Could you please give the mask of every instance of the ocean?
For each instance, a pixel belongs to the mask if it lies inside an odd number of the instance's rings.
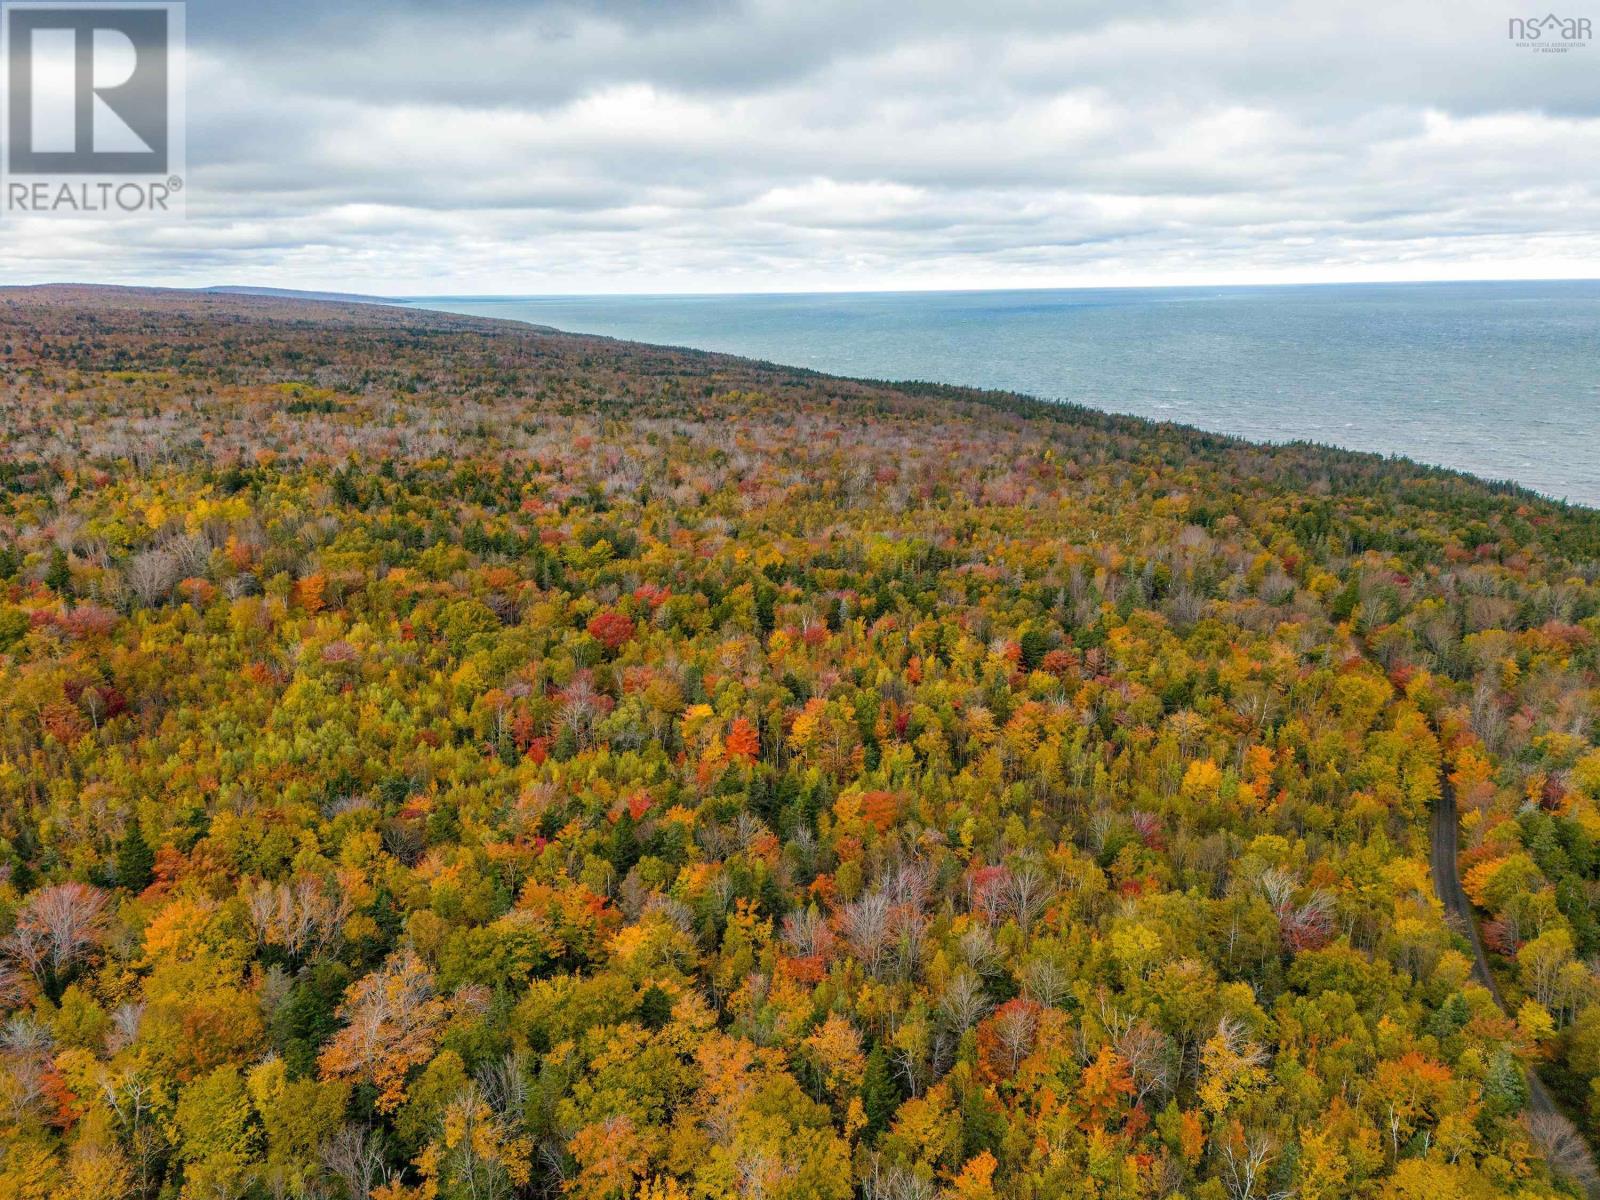
[[[724,352],[843,375],[895,380],[927,380],[1019,392],[1266,441],[1305,440],[1410,458],[1518,483],[1550,496],[1600,507],[1600,281],[669,296],[418,297],[420,307],[532,322],[570,331]]]

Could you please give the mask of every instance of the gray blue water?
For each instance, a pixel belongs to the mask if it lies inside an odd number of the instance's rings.
[[[928,380],[1011,390],[1268,441],[1305,440],[1398,455],[1520,483],[1554,497],[1600,506],[1600,281],[909,293],[615,297],[418,298],[428,308],[521,320],[577,332],[726,352],[848,376]]]

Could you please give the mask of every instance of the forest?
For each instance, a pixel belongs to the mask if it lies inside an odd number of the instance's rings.
[[[66,286],[0,291],[0,1200],[713,1200],[1579,1198],[1591,1187],[1600,1110],[1600,513],[1438,469],[1302,444],[1266,446],[1009,395],[871,382],[397,307]],[[1499,998],[1474,975],[1473,929],[1447,916],[1430,864],[1430,818],[1447,795],[1458,813],[1459,871]]]

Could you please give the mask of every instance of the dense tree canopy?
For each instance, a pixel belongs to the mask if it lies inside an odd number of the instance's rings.
[[[613,1198],[1497,1197],[1576,1195],[1549,1131],[1523,1121],[1526,1064],[1539,1064],[1589,1134],[1600,1128],[1600,708],[1600,516],[1440,471],[1305,446],[1265,447],[1010,397],[925,386],[887,386],[408,310],[55,288],[0,298],[0,1197]],[[1471,979],[1468,941],[1445,922],[1428,873],[1428,816],[1447,776],[1462,810],[1462,869],[1511,1012]]]

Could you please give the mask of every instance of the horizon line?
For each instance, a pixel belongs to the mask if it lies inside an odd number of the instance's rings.
[[[961,287],[936,287],[764,289],[725,291],[641,291],[458,293],[407,293],[373,298],[410,301],[451,299],[484,301],[542,299],[627,298],[682,298],[857,295],[934,295],[1027,292],[1198,290],[1233,290],[1279,288],[1399,287],[1424,285],[1572,283],[1600,283],[1600,275],[1576,276],[1396,279],[1206,283],[1092,284]],[[221,288],[252,288],[282,291],[334,292],[341,289],[302,289],[234,284],[182,290],[217,290]]]
[[[0,284],[3,289],[58,287],[121,288],[199,293],[248,291],[297,295],[336,295],[388,302],[411,303],[428,300],[456,300],[489,302],[546,299],[640,299],[876,295],[934,295],[1128,291],[1169,291],[1389,287],[1436,285],[1492,285],[1600,283],[1600,274],[1511,277],[1422,277],[1402,279],[1306,280],[1267,280],[1247,282],[1095,283],[970,286],[919,286],[804,288],[764,288],[721,290],[628,290],[496,292],[370,292],[351,285],[295,285],[236,282],[204,284],[140,283],[60,279]]]

